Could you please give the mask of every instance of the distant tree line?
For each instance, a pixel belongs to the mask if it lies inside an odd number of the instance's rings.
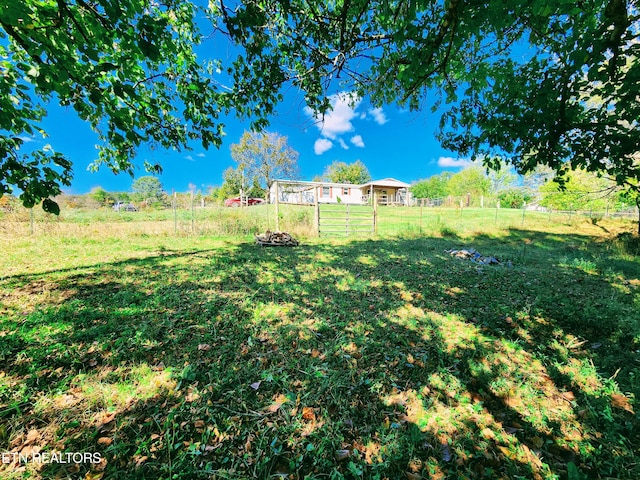
[[[522,208],[526,203],[537,202],[540,206],[556,210],[594,210],[618,209],[635,205],[635,197],[612,180],[598,174],[581,169],[572,170],[561,183],[555,182],[555,172],[548,168],[539,168],[525,175],[518,175],[510,168],[504,168],[487,172],[484,168],[478,165],[471,165],[456,173],[447,171],[416,182],[409,188],[414,198],[435,199],[450,197],[463,197],[469,194],[473,196],[493,196],[499,201],[502,208]]]
[[[617,209],[635,204],[636,199],[632,192],[600,174],[580,169],[573,170],[563,177],[562,182],[555,182],[557,173],[549,167],[539,167],[524,175],[518,175],[512,166],[495,170],[488,170],[476,162],[457,172],[445,171],[431,177],[414,182],[410,189],[414,198],[435,200],[451,197],[491,197],[499,201],[502,208],[521,208],[526,204],[535,202],[541,206],[556,210],[604,210],[608,208]],[[210,187],[205,193],[192,187],[187,193],[167,193],[159,179],[152,175],[143,176],[133,181],[130,192],[109,192],[99,186],[94,188],[86,195],[68,195],[57,198],[58,203],[71,207],[109,207],[119,202],[134,202],[137,206],[158,207],[169,207],[177,201],[179,205],[194,202],[198,204],[209,203],[222,204],[225,199],[240,196],[268,199],[268,192],[274,180],[279,178],[296,179],[298,175],[298,153],[288,145],[287,138],[277,133],[263,132],[245,132],[238,143],[231,145],[231,155],[236,165],[225,169],[221,186]],[[362,184],[371,180],[371,176],[365,164],[360,159],[351,164],[336,160],[313,180],[337,183]],[[6,197],[2,208],[8,208],[9,202]]]

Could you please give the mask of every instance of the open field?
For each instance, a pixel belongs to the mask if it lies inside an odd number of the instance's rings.
[[[12,461],[0,465],[1,478],[85,478],[89,479],[224,478],[411,479],[424,478],[640,478],[640,425],[637,402],[640,390],[640,264],[637,239],[618,233],[635,228],[629,223],[551,218],[545,214],[516,211],[502,219],[463,210],[457,218],[436,210],[419,225],[402,209],[387,209],[377,239],[344,240],[307,238],[306,212],[283,218],[284,228],[299,226],[303,245],[295,248],[259,248],[249,236],[187,235],[189,224],[175,236],[171,217],[133,216],[78,217],[37,222],[34,236],[24,232],[24,220],[2,219],[0,266],[0,452]],[[36,453],[93,453],[89,462],[19,464],[18,453],[31,460]],[[448,255],[445,250],[471,247],[504,263],[486,267]],[[239,234],[265,226],[231,212],[236,216]]]
[[[72,236],[191,235],[247,235],[276,229],[276,214],[274,205],[262,205],[245,208],[228,208],[217,206],[152,209],[135,212],[115,212],[109,208],[87,209],[64,209],[59,217],[45,213],[36,207],[32,212],[20,206],[10,212],[0,212],[0,236],[24,236],[35,235]],[[607,225],[613,225],[612,232],[623,230],[634,231],[633,221],[637,219],[637,213],[630,213],[626,220],[607,218],[605,212],[594,213],[592,218],[573,212],[539,212],[514,209],[478,208],[412,207],[380,207],[378,211],[377,234],[382,237],[391,236],[448,233],[465,234],[476,233],[485,234],[494,232],[498,234],[506,229],[513,228],[560,232],[584,231],[589,234],[593,231],[598,235],[607,231]],[[315,234],[314,207],[282,204],[279,209],[280,229],[304,237],[311,237]],[[332,210],[344,208],[344,205],[321,205],[321,217],[327,211],[328,216],[334,216]],[[370,207],[350,206],[353,212],[371,211]]]

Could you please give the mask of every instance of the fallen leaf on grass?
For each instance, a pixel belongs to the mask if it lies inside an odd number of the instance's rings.
[[[191,391],[189,391],[185,397],[185,401],[188,403],[192,403],[200,398],[200,396],[198,393]]]
[[[302,414],[303,419],[307,420],[312,421],[316,418],[314,409],[310,407],[303,407]]]
[[[109,446],[113,443],[113,439],[109,437],[101,437],[97,439],[97,444],[103,446]]]
[[[199,344],[197,348],[201,351],[207,351],[211,349],[212,348],[210,344]]]
[[[370,465],[376,463],[381,463],[381,454],[380,456],[381,444],[371,441],[360,451],[364,453],[365,458],[365,462]]]
[[[100,426],[105,426],[109,424],[115,420],[116,414],[115,412],[111,412],[113,413],[109,413],[99,414],[96,420],[97,425]]]
[[[634,412],[629,400],[626,396],[620,394],[614,393],[611,397],[611,402],[613,407],[619,408],[633,414]]]
[[[278,411],[284,403],[288,402],[289,400],[285,395],[281,394],[279,394],[274,400],[274,402],[270,405],[265,408],[265,411],[270,413],[274,413]]]
[[[104,474],[104,472],[87,472],[87,473],[85,476],[85,480],[100,480],[103,478]]]
[[[33,457],[33,455],[39,453],[42,449],[42,447],[33,445],[25,445],[19,452],[19,454],[25,457]]]
[[[250,385],[251,388],[257,391],[259,388],[261,384],[261,381],[258,381],[251,384]]]
[[[247,438],[246,443],[245,441],[244,448],[245,452],[251,452],[252,443],[254,439],[254,436],[250,434]]]
[[[311,354],[312,358],[320,358],[318,359],[323,360],[325,359],[325,355],[323,353],[316,349],[311,350]]]
[[[197,428],[203,428],[205,425],[205,421],[203,420],[198,420],[194,421],[194,427]]]
[[[313,421],[308,421],[300,432],[301,437],[305,438],[311,435],[319,430],[324,426],[325,422],[321,421],[311,420]]]
[[[24,445],[28,445],[37,442],[40,438],[40,434],[38,430],[37,429],[33,429],[28,432],[27,437]]]

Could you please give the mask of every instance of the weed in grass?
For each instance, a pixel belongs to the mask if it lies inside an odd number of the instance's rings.
[[[619,254],[625,254],[637,257],[640,256],[640,236],[629,232],[624,232],[619,234],[614,238],[613,243]]]
[[[598,267],[596,263],[590,260],[582,258],[576,258],[572,260],[570,265],[583,271],[589,274],[597,274]]]
[[[439,230],[440,235],[443,237],[457,237],[458,235],[455,229],[452,228],[447,226],[442,226]]]

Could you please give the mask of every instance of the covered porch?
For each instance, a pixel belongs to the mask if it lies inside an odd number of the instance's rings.
[[[388,178],[380,180],[372,181],[365,184],[361,185],[362,197],[362,203],[367,204],[375,202],[378,205],[388,205],[405,206],[409,205],[410,196],[409,189],[410,185],[392,178]]]

